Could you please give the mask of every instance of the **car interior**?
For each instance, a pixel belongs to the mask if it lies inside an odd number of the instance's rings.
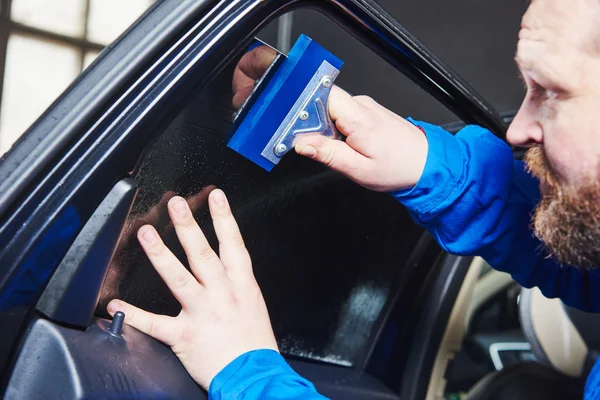
[[[567,307],[558,299],[546,299],[537,288],[528,289],[521,287],[506,274],[492,270],[482,259],[478,265],[474,263],[471,269],[478,269],[479,276],[471,282],[472,297],[463,308],[464,313],[458,322],[450,320],[448,330],[456,323],[454,330],[464,329],[452,355],[453,359],[446,370],[445,392],[447,398],[461,398],[460,393],[467,399],[554,398],[582,398],[585,381],[598,357],[593,331],[597,325],[598,316]],[[465,286],[470,284],[465,278]]]
[[[352,93],[370,94],[393,111],[442,124],[453,133],[468,123],[482,124],[501,137],[514,112],[505,105],[513,94],[499,93],[491,105],[402,26],[415,25],[416,10],[397,20],[374,0],[351,0],[322,2],[166,0],[158,2],[96,60],[0,161],[0,326],[1,390],[5,399],[68,398],[206,398],[206,393],[194,382],[169,348],[129,326],[114,331],[105,306],[116,297],[155,313],[176,315],[181,307],[155,271],[134,236],[143,223],[154,225],[169,248],[183,261],[183,253],[168,217],[165,204],[176,194],[185,197],[212,245],[217,242],[206,203],[209,192],[217,186],[226,192],[253,260],[255,274],[265,297],[281,353],[300,374],[312,381],[321,393],[332,399],[458,399],[581,398],[584,382],[598,356],[600,341],[593,335],[600,318],[565,307],[559,299],[545,299],[537,289],[522,288],[507,275],[493,270],[483,259],[446,254],[391,195],[369,191],[320,165],[290,152],[270,174],[226,147],[236,111],[232,104],[231,80],[234,68],[255,36],[285,54],[298,34],[305,33],[346,61],[337,84]],[[399,5],[383,2],[397,15]],[[445,20],[442,12],[433,19]]]

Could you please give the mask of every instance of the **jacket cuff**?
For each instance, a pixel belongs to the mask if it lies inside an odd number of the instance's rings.
[[[464,156],[455,136],[438,126],[407,118],[407,120],[424,131],[428,141],[428,152],[425,166],[421,177],[415,186],[411,189],[402,190],[390,193],[413,213],[422,214],[432,211],[450,195],[457,184],[464,168],[463,164]]]
[[[253,388],[260,392],[265,389],[261,386],[266,386],[270,380],[280,378],[295,382],[310,389],[315,390],[312,384],[299,376],[289,365],[279,352],[269,349],[261,349],[248,352],[239,356],[218,373],[213,379],[210,384],[208,393],[209,399],[220,400],[225,400],[236,399],[245,394],[251,386],[258,386]]]

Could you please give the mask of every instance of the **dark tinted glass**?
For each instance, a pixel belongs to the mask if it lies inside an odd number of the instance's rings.
[[[350,367],[361,361],[398,290],[403,269],[422,232],[412,221],[407,212],[389,195],[368,191],[314,162],[289,153],[272,172],[268,173],[226,147],[226,138],[233,117],[231,81],[235,61],[201,92],[149,148],[134,175],[140,189],[127,228],[104,285],[99,312],[111,298],[118,297],[153,312],[175,315],[181,308],[156,273],[135,239],[135,232],[144,222],[155,225],[167,244],[182,261],[186,258],[167,219],[166,203],[175,193],[188,198],[197,220],[213,245],[216,241],[205,198],[214,186],[222,188],[227,194],[253,260],[256,277],[264,293],[281,350],[286,354]]]

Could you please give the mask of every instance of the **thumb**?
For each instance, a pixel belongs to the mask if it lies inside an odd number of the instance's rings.
[[[310,135],[302,138],[298,140],[295,146],[295,150],[299,154],[318,161],[358,182],[364,175],[367,169],[370,160],[366,157],[352,148],[345,142],[318,135]]]
[[[365,130],[365,121],[369,121],[370,116],[366,107],[354,97],[337,86],[333,86],[328,98],[328,111],[332,120],[338,129],[344,136],[349,137],[355,133],[359,133]]]

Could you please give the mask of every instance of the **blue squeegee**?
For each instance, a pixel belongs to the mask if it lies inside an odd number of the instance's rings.
[[[342,61],[305,35],[301,35],[292,48],[287,56],[279,55],[258,82],[252,95],[242,106],[234,124],[234,132],[227,146],[266,170],[270,172],[286,153],[292,150],[296,139],[304,135],[318,134],[331,137],[339,138],[339,134],[332,123],[327,110],[327,100],[334,81],[343,65]]]

